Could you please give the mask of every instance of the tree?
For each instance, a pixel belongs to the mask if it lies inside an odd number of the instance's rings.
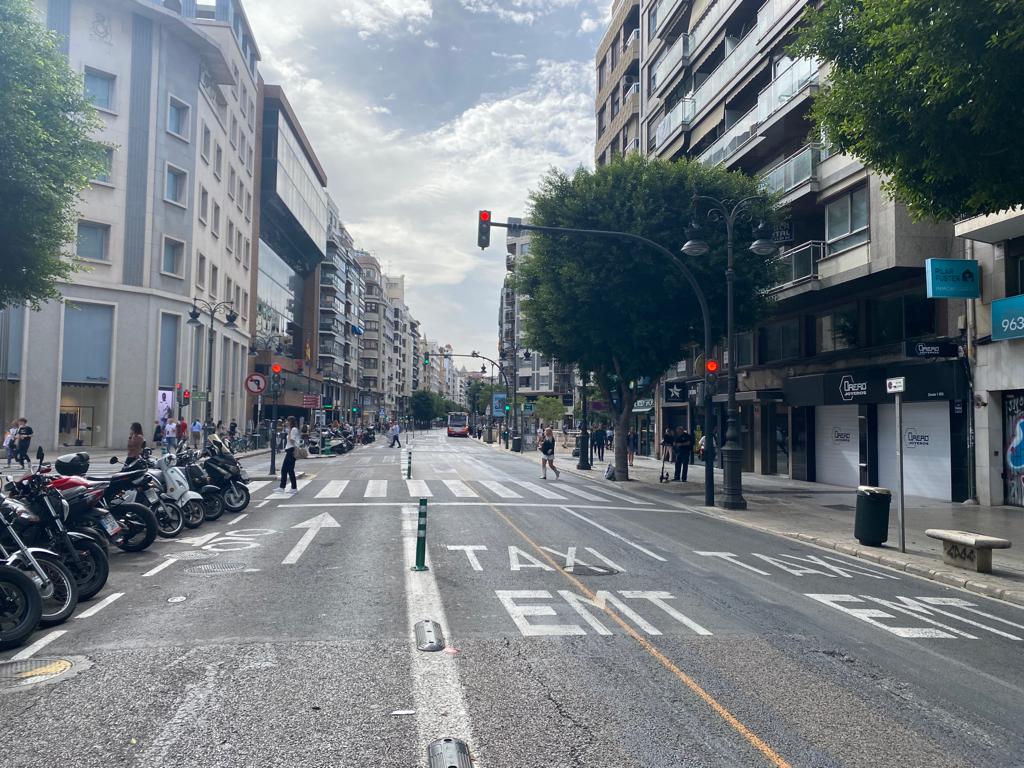
[[[612,406],[617,429],[626,434],[635,399],[649,395],[652,381],[680,358],[685,347],[704,340],[699,304],[675,265],[654,250],[634,243],[606,238],[534,234],[530,255],[517,266],[517,285],[521,298],[528,346],[593,373],[595,382]],[[690,161],[668,162],[635,155],[592,171],[581,168],[571,175],[552,169],[531,196],[533,224],[624,231],[643,235],[675,251],[687,240],[687,227],[693,218],[692,199],[695,193],[735,199],[758,193],[755,181],[744,175]],[[776,271],[771,257],[756,256],[741,246],[753,239],[750,224],[737,227],[736,288],[736,322],[748,328],[766,305],[765,289],[771,285]],[[725,327],[725,267],[724,226],[706,226],[704,236],[712,250],[698,261],[681,255],[704,289],[712,309],[713,338],[721,337]],[[625,442],[616,444],[617,477],[628,479]],[[766,200],[766,216],[770,214],[770,201]]]
[[[814,57],[830,65],[828,86],[816,97],[811,116],[837,149],[851,154],[885,176],[885,191],[907,204],[914,215],[948,219],[997,211],[1024,203],[1024,155],[1017,147],[1024,132],[1024,113],[1018,87],[1024,76],[1024,3],[1014,0],[828,0],[811,13],[793,51],[797,55]]]
[[[425,390],[418,390],[413,392],[410,398],[410,408],[413,416],[416,422],[422,424],[428,424],[435,416],[435,407],[434,394]]]
[[[56,44],[56,38],[39,23],[27,0],[0,0],[0,177],[5,181],[0,187],[0,250],[0,308],[27,302],[37,309],[41,302],[61,297],[55,283],[68,279],[78,267],[75,262],[63,257],[63,250],[76,236],[78,194],[102,169],[102,147],[88,137],[101,125],[94,109],[84,96],[81,77],[71,70]]]
[[[534,415],[544,423],[550,425],[559,426],[565,415],[565,407],[559,397],[544,396],[539,398],[534,405]]]

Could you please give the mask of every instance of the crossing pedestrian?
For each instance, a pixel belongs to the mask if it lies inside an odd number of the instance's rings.
[[[173,452],[176,444],[177,430],[178,424],[173,418],[168,420],[164,428],[164,443],[167,452]]]
[[[555,446],[555,441],[552,429],[549,427],[543,432],[541,446],[542,459],[541,463],[542,467],[542,479],[547,479],[547,469],[550,465],[550,469],[554,471],[556,479],[560,478],[560,471],[554,466]]]
[[[693,439],[684,426],[678,426],[673,439],[674,467],[675,467],[674,477],[674,481],[687,482],[688,468],[690,461],[690,457],[693,447]]]
[[[289,416],[287,420],[287,435],[285,445],[285,456],[281,468],[280,489],[284,490],[286,486],[286,481],[290,481],[291,487],[290,492],[293,494],[297,492],[297,482],[295,473],[296,453],[300,440],[300,434],[296,424],[295,416]]]
[[[18,420],[17,443],[17,458],[22,468],[25,468],[26,463],[30,463],[29,459],[28,452],[33,434],[33,428],[29,426],[26,418],[22,417]]]

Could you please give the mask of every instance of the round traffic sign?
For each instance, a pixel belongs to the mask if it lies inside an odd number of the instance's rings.
[[[252,395],[258,395],[263,393],[267,387],[267,379],[265,375],[257,372],[253,372],[246,377],[245,382],[245,387],[248,393]]]

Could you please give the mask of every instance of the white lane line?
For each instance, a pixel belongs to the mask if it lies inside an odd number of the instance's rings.
[[[236,524],[248,516],[248,513],[243,513],[236,516],[226,525],[231,526]]]
[[[464,482],[460,480],[443,480],[444,484],[449,488],[456,497],[464,498],[469,497],[478,497],[478,494],[473,490]]]
[[[609,535],[646,554],[656,560],[662,562],[666,562],[666,559],[638,544],[630,540],[600,524],[574,511],[567,506],[563,506],[561,509],[591,525],[603,531]]]
[[[52,642],[65,634],[68,630],[55,630],[45,635],[34,643],[24,649],[17,654],[11,657],[11,661],[20,661],[30,658]]]
[[[268,501],[266,499],[259,502],[254,505],[254,508],[261,508],[267,505]]]
[[[417,498],[426,497],[432,497],[433,495],[425,480],[406,480],[409,496]]]
[[[267,500],[272,500],[290,498],[294,495],[290,491],[290,486],[283,489],[277,489],[267,497]],[[312,478],[302,478],[297,481],[297,492],[300,492],[311,482]]]
[[[364,494],[364,497],[387,497],[387,480],[371,480],[367,482],[367,487]]]
[[[561,491],[592,501],[606,501],[605,498],[591,494],[576,487],[564,483],[559,485]]]
[[[142,578],[148,577],[154,575],[178,561],[174,558],[169,558],[163,562],[146,573],[142,574]]]
[[[253,480],[255,481],[250,481],[247,485],[251,495],[252,494],[261,489],[269,485],[273,481],[267,480]]]
[[[416,714],[419,756],[425,754],[429,743],[439,738],[454,737],[463,740],[473,748],[474,744],[472,730],[455,656],[447,653],[424,653],[416,648],[414,625],[427,617],[439,623],[448,646],[453,647],[453,632],[447,620],[440,592],[433,571],[414,572],[417,527],[402,525],[405,586],[410,660],[414,706]],[[410,522],[415,521],[416,508],[410,504],[402,506]],[[473,768],[483,768],[481,760],[475,759]],[[428,551],[427,562],[429,568],[430,560]]]
[[[497,495],[502,498],[522,498],[521,495],[499,482],[484,480],[478,482],[482,485]]]
[[[349,480],[331,480],[314,496],[317,498],[340,498],[345,489],[349,483]]]
[[[566,497],[542,487],[534,483],[523,481],[514,481],[520,486],[544,498],[553,499],[566,500]]]
[[[431,506],[472,507],[498,506],[558,509],[563,509],[564,505],[553,503],[510,501],[436,501],[431,501]],[[312,502],[278,505],[278,509],[297,509],[325,507],[331,508],[344,507],[400,507],[408,503],[398,501],[364,502]],[[642,507],[626,506],[587,504],[572,504],[572,509],[587,510],[632,511],[655,512],[677,514],[691,514],[690,512],[673,508]]]
[[[75,617],[78,619],[89,618],[105,608],[124,595],[124,593],[113,593],[98,603],[92,606],[87,610]]]
[[[646,503],[637,498],[629,496],[613,491],[607,490],[603,487],[590,487],[595,491],[620,500],[635,504],[642,504]]]

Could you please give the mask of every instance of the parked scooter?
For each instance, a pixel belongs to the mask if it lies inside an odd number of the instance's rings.
[[[217,486],[221,491],[225,509],[231,512],[240,512],[250,503],[250,493],[247,486],[248,476],[228,447],[217,435],[213,434],[209,438],[204,449],[204,454],[207,458],[203,466],[209,475],[211,484]]]
[[[133,468],[144,467],[155,483],[158,496],[156,504],[165,510],[166,533],[161,534],[165,537],[172,537],[178,535],[184,527],[197,528],[205,519],[201,495],[193,492],[189,485],[185,472],[177,464],[177,456],[173,453],[163,454],[156,462],[152,458],[151,449],[146,448],[140,458],[124,466]],[[118,463],[117,457],[111,457],[111,463]]]
[[[212,521],[220,518],[224,512],[223,496],[220,488],[210,482],[210,478],[203,465],[199,464],[199,454],[187,448],[183,442],[178,445],[177,463],[185,475],[192,491],[201,494],[205,518]]]

